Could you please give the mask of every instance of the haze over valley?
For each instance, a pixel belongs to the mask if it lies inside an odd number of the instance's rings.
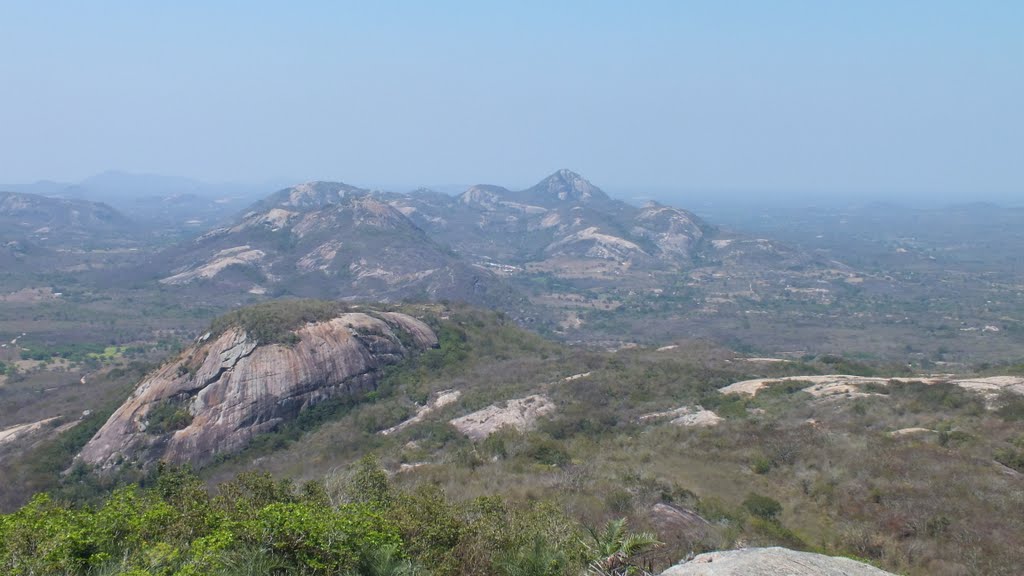
[[[651,575],[1017,575],[1024,560],[1024,250],[1023,10],[1009,5],[777,4],[581,3],[301,3],[293,7],[103,2],[94,6],[11,5],[0,8],[0,126],[0,336],[0,574],[16,576]]]

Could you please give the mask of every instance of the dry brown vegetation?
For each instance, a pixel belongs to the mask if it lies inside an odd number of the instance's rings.
[[[588,526],[625,515],[636,528],[656,531],[666,544],[650,560],[662,567],[692,552],[744,545],[780,545],[859,557],[893,571],[910,574],[1013,574],[1024,559],[1017,545],[1024,536],[1024,518],[1007,512],[1024,506],[1021,471],[1012,468],[1024,448],[1018,398],[1005,397],[994,411],[977,394],[947,384],[890,386],[877,397],[815,399],[795,386],[772,386],[753,399],[720,395],[717,388],[753,376],[769,377],[830,372],[838,360],[833,357],[802,363],[754,363],[734,361],[732,352],[705,343],[689,342],[667,351],[636,349],[611,353],[565,348],[516,329],[498,316],[461,309],[447,311],[450,340],[434,357],[389,377],[378,398],[303,434],[300,441],[264,446],[207,472],[212,481],[226,478],[254,463],[280,475],[319,478],[367,452],[377,454],[403,485],[436,484],[457,500],[496,494],[523,501],[550,500]],[[536,392],[544,392],[560,407],[533,432],[504,431],[475,443],[458,434],[446,421],[491,403]],[[714,410],[726,420],[711,428],[684,428],[663,422],[638,424],[639,415],[694,403]],[[420,422],[388,437],[377,432],[407,419],[432,393],[449,388],[461,389],[463,397]],[[936,432],[893,437],[890,432],[915,426]],[[765,513],[764,501],[779,503],[778,513]],[[591,375],[566,381],[565,377],[587,372]],[[861,363],[860,370],[884,370]],[[446,363],[444,353],[459,360]]]

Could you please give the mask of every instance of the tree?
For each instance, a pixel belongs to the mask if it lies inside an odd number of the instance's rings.
[[[654,534],[645,532],[634,533],[627,530],[627,522],[625,518],[608,521],[601,531],[588,528],[592,541],[584,543],[592,559],[587,573],[596,576],[623,576],[633,574],[648,574],[643,568],[637,565],[638,556],[662,545]]]
[[[345,495],[349,501],[366,503],[382,507],[390,506],[394,498],[394,493],[389,480],[387,474],[376,457],[370,454],[363,457],[356,465],[349,478],[345,487]]]

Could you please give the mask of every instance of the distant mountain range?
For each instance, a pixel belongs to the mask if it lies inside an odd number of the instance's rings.
[[[663,342],[674,337],[706,338],[740,348],[784,350],[799,358],[812,350],[856,349],[901,354],[926,346],[929,331],[972,333],[994,327],[958,349],[965,357],[998,346],[1011,347],[1020,327],[1016,301],[1003,297],[1019,284],[1021,261],[1017,244],[1020,211],[979,205],[936,211],[919,211],[877,206],[863,209],[747,210],[704,218],[682,208],[652,202],[639,206],[613,198],[578,173],[560,169],[532,186],[516,190],[492,184],[471,185],[454,195],[422,188],[408,193],[371,190],[335,182],[311,182],[283,189],[212,219],[163,224],[120,214],[107,205],[75,199],[10,194],[0,213],[0,273],[20,287],[73,282],[98,294],[122,290],[217,310],[278,297],[309,297],[351,301],[452,300],[503,310],[519,322],[561,339],[615,346]],[[180,196],[181,214],[203,212],[206,201]],[[120,176],[95,179],[112,191]],[[188,183],[168,178],[168,190]],[[882,342],[873,334],[896,333]]]
[[[101,202],[113,206],[130,218],[145,225],[152,231],[172,232],[182,230],[199,230],[228,220],[274,185],[223,183],[208,183],[187,178],[108,171],[75,183],[44,181],[27,184],[0,185],[0,190],[67,199]]]
[[[0,240],[38,243],[53,246],[85,245],[129,239],[139,233],[136,225],[124,215],[106,204],[76,199],[65,199],[13,192],[0,192]]]
[[[406,195],[389,195],[388,201],[428,232],[467,256],[509,264],[521,265],[530,262],[553,264],[562,259],[598,261],[620,265],[641,266],[671,265],[689,262],[706,235],[714,229],[687,211],[653,204],[640,208],[609,198],[605,193],[578,174],[562,169],[527,190],[515,191],[492,185],[474,185],[457,197],[421,191]]]
[[[174,246],[155,258],[150,270],[164,286],[178,286],[213,294],[242,294],[394,301],[400,299],[459,300],[506,310],[521,318],[536,316],[568,333],[581,325],[580,312],[614,309],[636,298],[690,299],[695,288],[712,298],[709,314],[738,295],[748,298],[822,299],[822,284],[841,282],[853,272],[841,265],[769,240],[746,237],[723,231],[686,210],[651,202],[641,208],[612,198],[576,172],[561,169],[526,190],[511,190],[495,185],[475,185],[456,196],[421,189],[407,194],[367,190],[336,182],[311,182],[283,189],[252,205],[231,223]]]
[[[339,183],[313,182],[282,190],[259,202],[228,227],[217,228],[164,252],[168,272],[159,281],[166,285],[206,285],[216,289],[257,294],[311,296],[371,300],[418,299],[422,300],[453,299],[481,304],[504,305],[515,298],[513,291],[487,270],[470,264],[437,242],[401,212],[368,191]]]

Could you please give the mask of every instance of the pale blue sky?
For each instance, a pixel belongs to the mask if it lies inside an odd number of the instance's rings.
[[[524,186],[563,166],[579,171],[606,189],[646,188],[941,194],[1024,196],[1024,1],[858,1],[466,2],[48,1],[0,2],[0,183],[41,179],[76,180],[107,169],[186,176],[209,180],[338,179],[362,185],[403,185],[488,182]]]

